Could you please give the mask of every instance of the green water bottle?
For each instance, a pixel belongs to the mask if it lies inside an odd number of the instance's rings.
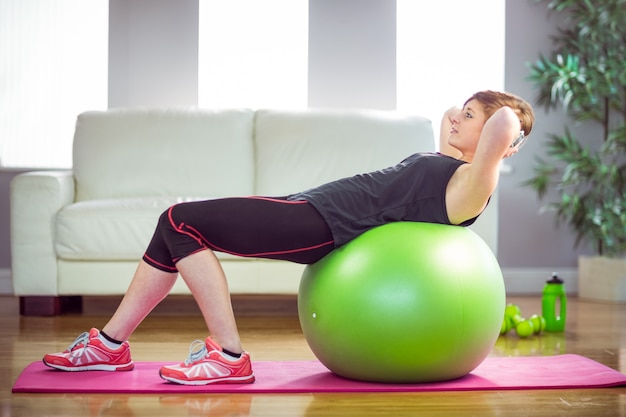
[[[565,327],[567,302],[565,288],[563,281],[559,278],[556,273],[553,273],[552,278],[546,282],[546,284],[543,290],[542,301],[542,313],[546,322],[546,326],[545,330],[549,332],[563,332]]]

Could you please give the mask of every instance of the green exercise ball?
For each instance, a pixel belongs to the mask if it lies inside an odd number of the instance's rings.
[[[320,362],[337,375],[352,379],[372,382],[411,383],[443,381],[462,377],[477,367],[489,354],[500,332],[505,306],[505,288],[499,264],[487,244],[472,230],[458,226],[411,222],[396,222],[371,229],[304,270],[298,293],[298,312],[302,329],[309,346]]]

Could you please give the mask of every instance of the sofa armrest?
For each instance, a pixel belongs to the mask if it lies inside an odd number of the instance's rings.
[[[57,260],[54,243],[55,227],[55,216],[60,209],[74,201],[75,188],[72,171],[38,171],[20,174],[13,178],[10,185],[11,238],[12,281],[15,295],[58,295],[57,270]]]

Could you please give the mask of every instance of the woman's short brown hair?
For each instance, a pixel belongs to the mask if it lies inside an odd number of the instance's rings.
[[[510,93],[485,90],[476,93],[467,100],[465,104],[471,100],[475,100],[481,103],[488,118],[497,110],[502,107],[507,106],[511,108],[519,117],[521,124],[521,128],[526,136],[530,134],[534,121],[534,112],[531,105],[519,96]]]

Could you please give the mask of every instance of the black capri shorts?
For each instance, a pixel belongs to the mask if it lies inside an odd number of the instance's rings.
[[[238,256],[284,260],[305,264],[310,264],[319,260],[335,248],[332,234],[326,222],[315,208],[306,201],[289,201],[282,197],[277,198],[259,197],[238,197],[183,203],[172,206],[160,216],[155,232],[143,257],[144,261],[156,268],[168,272],[177,272],[176,263],[185,257],[199,251],[209,249]]]

